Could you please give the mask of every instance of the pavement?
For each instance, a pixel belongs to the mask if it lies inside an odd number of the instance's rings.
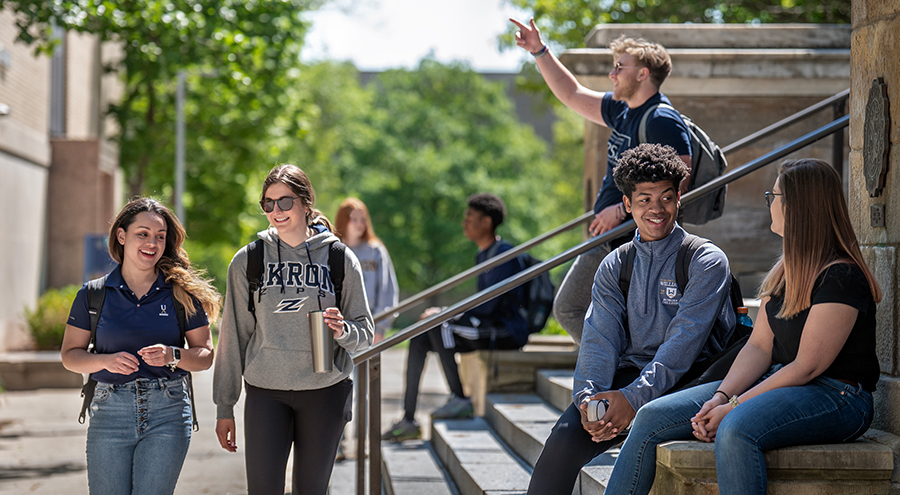
[[[76,422],[82,401],[78,389],[40,389],[35,391],[5,392],[0,395],[0,495],[40,494],[57,495],[88,495],[85,455],[86,426]],[[220,448],[215,436],[215,408],[212,402],[212,370],[194,373],[196,404],[201,431],[193,433],[191,445],[175,493],[181,495],[214,494],[221,495],[246,493],[244,457],[240,449],[235,455]],[[382,358],[382,432],[402,416],[402,398],[405,382],[405,349],[385,351]],[[426,436],[430,433],[429,414],[447,400],[449,392],[436,357],[432,353],[427,364],[421,387],[417,417]],[[331,495],[350,495],[355,493],[356,464],[354,459],[336,463],[331,482]],[[242,439],[243,398],[236,406],[238,438]],[[290,461],[286,475],[286,490],[290,490]],[[355,443],[347,440],[351,454]]]

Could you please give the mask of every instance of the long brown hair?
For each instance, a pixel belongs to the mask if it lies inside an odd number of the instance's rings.
[[[272,185],[279,182],[288,186],[300,200],[304,207],[308,209],[306,216],[306,222],[309,227],[317,223],[325,226],[329,231],[334,232],[334,228],[329,220],[320,211],[313,208],[315,201],[315,192],[308,177],[299,167],[289,164],[282,164],[274,167],[270,170],[264,182],[260,199],[261,201],[265,199],[265,194],[268,188]]]
[[[165,206],[155,199],[141,197],[133,199],[122,208],[110,228],[108,244],[109,252],[114,261],[122,265],[124,257],[124,247],[118,240],[117,235],[119,228],[127,231],[139,213],[148,212],[160,215],[166,223],[166,244],[162,255],[156,266],[164,275],[166,282],[172,283],[174,297],[181,303],[189,317],[197,313],[191,296],[199,301],[210,321],[215,321],[218,317],[221,306],[221,297],[208,279],[203,277],[204,271],[193,268],[183,245],[187,233],[175,215]]]
[[[361,237],[364,242],[371,244],[381,244],[380,240],[376,235],[373,228],[369,212],[364,202],[354,197],[347,197],[340,205],[336,215],[335,226],[336,230],[335,234],[342,238],[346,235],[351,213],[355,210],[359,210],[363,212],[366,227]]]
[[[784,295],[784,303],[777,317],[789,318],[810,307],[812,293],[817,277],[829,266],[836,263],[848,263],[857,265],[864,273],[875,301],[880,302],[882,295],[880,287],[864,261],[849,215],[839,175],[828,163],[814,159],[788,160],[781,165],[778,180],[782,196],[781,205],[784,217],[783,254],[765,277],[758,296]]]

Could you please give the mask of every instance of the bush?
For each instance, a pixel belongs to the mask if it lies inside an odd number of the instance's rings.
[[[60,289],[52,289],[47,291],[39,298],[37,308],[33,311],[26,308],[25,313],[29,330],[35,341],[38,350],[60,350],[71,306],[80,287],[76,285],[71,285]]]

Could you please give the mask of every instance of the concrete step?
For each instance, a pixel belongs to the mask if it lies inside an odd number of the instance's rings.
[[[382,443],[383,467],[383,484],[386,495],[459,495],[454,483],[450,479],[428,442],[421,440],[392,444],[387,442]]]
[[[566,410],[572,402],[573,382],[574,369],[543,369],[536,371],[535,384],[535,388],[537,395],[549,404],[560,411]]]
[[[513,495],[525,493],[530,479],[531,469],[507,447],[492,430],[485,419],[476,417],[472,419],[435,421],[432,426],[432,446],[458,488],[460,495]]]
[[[486,418],[505,444],[530,465],[534,466],[553,427],[561,414],[559,410],[548,404],[534,394],[488,394]],[[574,495],[602,495],[612,469],[618,449],[612,449],[597,457],[582,469],[573,491]]]

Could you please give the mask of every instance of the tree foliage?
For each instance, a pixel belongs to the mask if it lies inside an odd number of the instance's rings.
[[[444,64],[425,58],[415,70],[391,70],[377,75],[364,87],[357,86],[347,74],[356,71],[349,65],[319,64],[303,71],[318,82],[303,104],[318,118],[314,127],[286,153],[300,158],[318,193],[318,206],[329,216],[333,216],[341,200],[352,194],[367,203],[377,235],[384,241],[395,263],[402,291],[418,291],[472,266],[476,247],[463,236],[460,225],[469,195],[481,191],[493,192],[505,200],[509,211],[507,221],[498,232],[513,243],[522,242],[580,213],[579,175],[567,177],[547,158],[546,145],[529,126],[519,123],[503,82],[490,82],[463,64]],[[538,254],[553,255],[576,241],[577,232],[542,247]]]
[[[509,0],[513,5],[521,9],[532,12],[545,40],[566,48],[583,47],[585,37],[595,25],[613,23],[842,23],[850,23],[851,6],[849,0],[693,0],[688,2],[653,0]],[[515,47],[513,36],[515,29],[511,27],[500,39],[501,46]]]
[[[106,69],[119,73],[125,89],[120,101],[109,109],[119,124],[120,165],[124,171],[130,195],[147,194],[172,198],[175,148],[175,94],[177,73],[184,70],[187,75],[186,130],[186,226],[193,237],[209,242],[239,242],[242,232],[234,213],[247,210],[246,188],[250,175],[272,164],[265,144],[269,127],[286,104],[285,88],[291,83],[291,70],[296,71],[298,55],[306,28],[301,13],[317,6],[318,0],[152,0],[148,1],[54,0],[0,0],[0,7],[14,11],[21,41],[35,45],[39,51],[50,51],[56,42],[50,26],[97,35],[100,40],[115,42],[123,50],[121,60]]]

